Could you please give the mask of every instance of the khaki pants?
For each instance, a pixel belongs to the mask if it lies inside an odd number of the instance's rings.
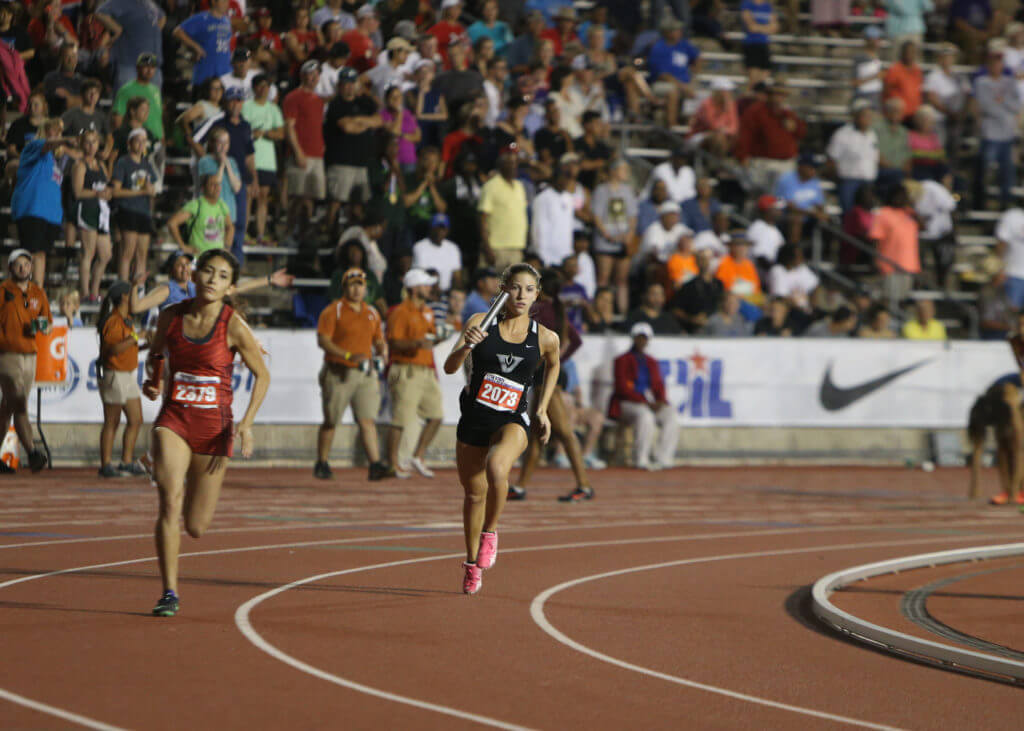
[[[324,424],[332,427],[339,423],[351,403],[355,420],[375,419],[380,408],[380,396],[379,383],[375,372],[364,373],[357,369],[333,363],[324,363],[319,374]]]
[[[777,180],[784,174],[793,171],[795,167],[795,161],[791,159],[787,160],[782,160],[766,158],[751,158],[749,162],[749,172],[751,183],[758,194],[765,193],[772,194]]]
[[[494,249],[495,261],[493,267],[500,276],[506,268],[512,265],[523,262],[524,250],[520,249]],[[485,260],[481,256],[481,266],[488,266]]]
[[[408,364],[394,363],[390,368],[388,382],[392,405],[392,425],[406,429],[417,418],[428,420],[443,418],[443,411],[440,385],[433,367]]]
[[[12,391],[13,395],[27,399],[34,382],[36,366],[36,356],[33,352],[28,354],[11,352],[9,353],[0,353],[0,377]]]
[[[113,405],[123,405],[132,400],[139,400],[141,396],[137,381],[137,370],[121,371],[105,368],[99,383],[99,391],[102,403]]]
[[[670,467],[674,465],[675,453],[678,437],[678,423],[675,409],[668,404],[655,413],[648,405],[635,402],[621,402],[621,421],[634,427],[635,431],[634,450],[634,465],[639,468],[647,468],[650,464],[652,449],[656,461],[663,466]],[[654,437],[657,426],[662,429],[656,450],[654,450]]]

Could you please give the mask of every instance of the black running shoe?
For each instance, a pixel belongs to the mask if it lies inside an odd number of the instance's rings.
[[[370,464],[368,474],[369,481],[377,481],[395,477],[395,471],[386,463],[379,461]]]
[[[594,496],[594,491],[592,487],[586,486],[579,486],[571,492],[558,498],[559,501],[564,502],[579,502],[585,500],[591,500]]]
[[[512,501],[521,501],[526,499],[527,492],[526,489],[516,485],[509,485],[507,496],[507,500]]]
[[[332,479],[333,475],[331,469],[326,461],[319,461],[314,464],[313,475],[315,478],[327,480]]]
[[[47,464],[47,458],[45,453],[39,449],[33,449],[29,455],[29,465],[32,472],[36,473],[43,469]]]
[[[163,594],[152,611],[153,616],[169,617],[173,616],[179,611],[179,598],[173,591],[167,590]]]
[[[17,471],[13,468],[9,466],[6,462],[0,461],[0,475],[11,475],[16,474]]]

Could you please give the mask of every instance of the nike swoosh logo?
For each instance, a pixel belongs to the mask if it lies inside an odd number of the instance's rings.
[[[902,376],[920,367],[932,359],[925,359],[918,362],[855,386],[842,388],[835,385],[832,380],[832,362],[827,367],[821,385],[819,395],[821,404],[827,411],[836,411],[845,408]]]

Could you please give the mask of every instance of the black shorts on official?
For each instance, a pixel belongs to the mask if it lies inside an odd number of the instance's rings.
[[[257,170],[257,177],[258,185],[262,187],[274,188],[278,182],[277,172],[265,170]]]
[[[48,253],[52,251],[56,241],[61,235],[61,227],[38,217],[28,216],[16,220],[16,225],[20,246],[32,253]]]
[[[457,440],[470,446],[487,448],[491,446],[493,436],[507,424],[519,424],[529,434],[528,418],[522,414],[506,412],[500,412],[484,407],[476,407],[465,390],[460,396],[461,416],[457,426]]]
[[[141,234],[147,234],[151,235],[155,233],[155,227],[151,216],[134,211],[121,208],[117,210],[115,221],[117,226],[122,232],[126,231]]]
[[[750,69],[752,68],[771,71],[772,67],[769,45],[765,43],[763,44],[747,44],[742,46],[742,51],[745,68]]]

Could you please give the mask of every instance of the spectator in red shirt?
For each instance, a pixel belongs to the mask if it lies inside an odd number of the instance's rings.
[[[441,21],[432,26],[427,32],[437,38],[438,44],[445,69],[450,68],[447,50],[451,42],[466,35],[466,30],[459,20],[462,10],[462,0],[443,0],[441,7],[442,16]]]
[[[291,64],[290,74],[295,74],[305,62],[311,58],[319,43],[319,38],[316,32],[310,25],[310,14],[307,7],[301,6],[296,8],[295,13],[294,27],[283,36],[282,40]]]
[[[280,35],[272,30],[273,19],[269,8],[261,7],[253,9],[253,14],[256,20],[257,31],[247,38],[248,43],[255,46],[254,57],[258,65],[268,72],[272,72],[276,70],[285,58],[284,46]]]
[[[581,43],[576,31],[576,17],[574,8],[570,5],[559,8],[554,17],[555,26],[546,30],[541,34],[541,38],[552,41],[556,56],[561,57],[566,46],[572,43]]]
[[[357,22],[356,28],[349,30],[340,39],[349,46],[350,52],[348,64],[362,74],[375,66],[378,52],[372,37],[379,27],[379,21],[376,10],[368,4],[363,6],[356,12]]]
[[[632,326],[630,333],[633,339],[633,347],[626,353],[616,358],[613,365],[614,389],[608,409],[609,417],[635,428],[633,456],[635,466],[642,469],[657,470],[673,465],[678,436],[678,424],[675,411],[668,402],[665,387],[658,362],[644,352],[654,332],[647,322],[638,322]],[[661,433],[654,461],[651,460],[655,430],[660,425]]]
[[[752,102],[741,115],[735,155],[740,162],[748,166],[751,181],[756,189],[762,191],[773,191],[776,178],[785,173],[793,170],[800,142],[806,134],[806,124],[786,104],[787,88],[781,80],[776,79],[771,84],[767,101]]]
[[[442,150],[442,161],[445,172],[445,179],[451,178],[454,174],[454,162],[464,149],[471,150],[475,155],[479,155],[482,142],[479,132],[481,127],[482,120],[479,112],[474,104],[463,104],[458,110],[457,116],[459,123],[459,127],[448,134],[444,139]]]
[[[33,10],[33,19],[29,22],[27,30],[36,49],[52,59],[56,56],[60,47],[65,43],[72,42],[77,44],[78,38],[73,25],[67,16],[62,14],[62,5],[60,0],[42,0]]]
[[[315,91],[319,76],[319,63],[311,59],[303,64],[300,71],[302,85],[285,96],[282,108],[286,129],[286,140],[292,154],[286,173],[289,193],[294,200],[289,215],[289,227],[293,228],[297,221],[308,222],[312,214],[315,201],[324,199],[326,195],[326,182],[323,158],[325,149],[323,133],[324,101]]]

